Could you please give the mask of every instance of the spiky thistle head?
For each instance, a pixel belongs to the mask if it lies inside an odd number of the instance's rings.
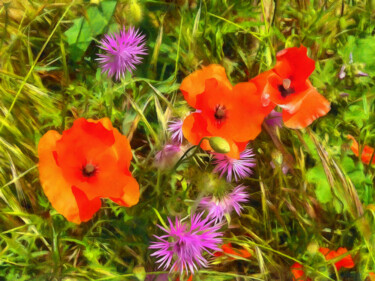
[[[240,153],[240,159],[229,158],[226,154],[217,153],[213,153],[214,157],[213,163],[216,165],[213,172],[218,173],[221,177],[225,174],[227,174],[226,178],[228,182],[232,182],[231,181],[234,176],[235,181],[237,181],[251,175],[252,173],[252,168],[256,167],[253,150],[251,149],[246,149]]]
[[[183,120],[179,119],[172,121],[170,121],[168,126],[168,130],[171,134],[171,138],[172,142],[177,144],[181,145],[183,141],[183,134],[182,130]]]
[[[229,193],[217,196],[206,197],[202,198],[199,204],[201,208],[206,210],[208,213],[207,217],[214,220],[216,223],[221,222],[226,215],[230,215],[234,210],[239,216],[243,208],[241,204],[248,202],[249,194],[245,191],[246,187],[242,185],[236,187]]]
[[[127,31],[124,26],[121,32],[110,35],[106,34],[100,42],[101,46],[98,46],[106,52],[103,54],[98,54],[99,58],[97,58],[102,69],[102,73],[107,73],[109,77],[115,76],[116,80],[120,80],[120,78],[124,77],[126,72],[127,71],[131,72],[136,69],[136,65],[140,64],[142,59],[140,55],[147,55],[145,44],[145,35],[142,35],[138,29],[130,27]]]
[[[181,221],[177,217],[174,223],[168,217],[169,227],[166,228],[159,226],[166,234],[159,236],[153,235],[159,241],[151,243],[150,249],[155,249],[156,251],[150,256],[155,256],[158,258],[159,268],[163,267],[164,271],[170,268],[171,271],[178,271],[182,274],[184,271],[194,273],[200,267],[208,267],[209,263],[205,256],[207,254],[212,256],[214,251],[220,251],[219,245],[222,243],[222,239],[223,233],[219,231],[222,225],[218,224],[214,225],[214,222],[208,218],[202,219],[203,213],[191,215],[190,223]]]

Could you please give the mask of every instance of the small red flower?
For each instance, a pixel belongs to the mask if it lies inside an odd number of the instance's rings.
[[[270,104],[277,105],[283,108],[282,116],[285,126],[292,128],[304,128],[311,124],[316,119],[327,114],[330,109],[330,104],[322,95],[317,92],[308,79],[308,78],[315,68],[315,62],[311,59],[307,57],[307,51],[306,47],[302,46],[298,48],[294,47],[285,49],[279,52],[276,57],[277,61],[275,66],[272,70],[265,72],[250,81],[255,82],[262,93],[262,105],[269,106]]]
[[[296,262],[291,267],[291,271],[293,275],[294,276],[293,281],[311,281],[311,279],[306,277],[304,270],[302,265]]]
[[[222,252],[216,252],[215,251],[214,256],[219,257],[224,255],[224,253],[227,254],[231,255],[230,259],[235,261],[235,257],[232,256],[236,256],[244,258],[249,258],[253,255],[250,252],[243,248],[244,249],[237,249],[232,247],[231,243],[226,243],[228,244],[224,244],[220,247],[222,248]]]
[[[54,208],[68,220],[77,223],[88,221],[101,207],[101,198],[109,198],[118,204],[128,207],[137,204],[139,197],[139,186],[137,182],[132,176],[129,170],[132,155],[129,142],[125,136],[121,135],[117,129],[113,128],[110,120],[106,118],[97,121],[80,118],[74,121],[73,126],[61,135],[56,131],[50,130],[40,139],[38,146],[40,181],[46,195]]]
[[[373,158],[374,150],[375,149],[369,146],[365,145],[363,148],[361,155],[361,161],[365,164],[369,165],[372,157],[372,161],[371,164],[375,164],[375,154]],[[351,147],[351,149],[356,156],[358,157],[359,155],[359,147],[358,143],[354,137],[350,135],[348,135],[347,138],[352,140],[353,141]]]
[[[345,248],[340,247],[337,251],[334,251],[327,248],[322,247],[318,250],[325,256],[326,260],[330,260],[347,253],[347,249]],[[351,255],[347,255],[337,262],[335,264],[336,269],[338,270],[343,267],[346,268],[353,268],[355,265],[352,259]]]
[[[249,140],[254,140],[261,131],[261,125],[265,117],[269,113],[268,108],[263,107],[260,102],[260,96],[254,83],[247,82],[238,84],[232,87],[222,67],[217,65],[211,65],[191,74],[183,80],[180,88],[187,102],[198,111],[185,118],[182,129],[185,137],[190,143],[197,145],[203,137],[209,137],[216,136],[224,138],[229,144],[231,149],[227,156],[238,159],[240,152],[244,150]],[[211,148],[206,140],[202,145],[203,149],[209,150]]]

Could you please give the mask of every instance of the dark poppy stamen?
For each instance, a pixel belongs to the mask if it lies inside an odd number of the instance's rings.
[[[224,119],[225,119],[226,115],[226,110],[225,106],[221,105],[217,105],[215,109],[215,111],[214,116],[216,120],[221,121]]]
[[[282,85],[281,83],[278,87],[279,92],[280,91],[282,97],[284,97],[284,98],[295,92],[294,88],[291,87],[291,80],[289,79],[284,79]]]
[[[96,166],[90,163],[86,164],[82,169],[82,172],[83,176],[87,177],[91,177],[94,176],[97,170]]]

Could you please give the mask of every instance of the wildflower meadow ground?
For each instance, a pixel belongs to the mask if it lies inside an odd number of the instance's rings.
[[[375,0],[369,0],[78,0],[1,0],[0,9],[0,280],[44,280],[219,281],[230,280],[305,281],[312,280],[375,281]]]

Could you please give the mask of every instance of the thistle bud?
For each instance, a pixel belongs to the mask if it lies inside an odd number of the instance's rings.
[[[211,147],[215,152],[220,153],[228,153],[230,150],[230,146],[228,142],[223,138],[219,137],[211,137],[209,141],[209,143]]]

